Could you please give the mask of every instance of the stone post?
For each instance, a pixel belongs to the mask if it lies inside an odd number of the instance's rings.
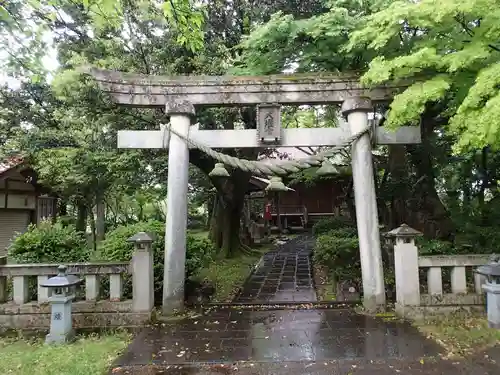
[[[395,266],[396,300],[396,312],[401,315],[405,315],[405,309],[409,306],[420,306],[420,285],[419,276],[418,253],[418,249],[415,244],[415,237],[423,234],[411,228],[407,224],[402,224],[401,226],[387,233],[387,236],[395,238],[394,252]]]
[[[162,312],[166,315],[182,310],[184,306],[184,290],[186,247],[188,182],[189,168],[189,151],[187,142],[175,134],[171,134],[169,144],[167,199],[164,268]],[[170,117],[171,128],[183,135],[188,136],[191,118],[195,113],[193,105],[187,102],[167,103],[166,112]]]
[[[140,232],[129,238],[128,241],[134,243],[135,249],[133,254],[131,266],[132,266],[133,298],[133,312],[151,312],[154,306],[154,284],[153,261],[152,245],[153,239],[150,235],[144,232]]]
[[[377,209],[372,159],[370,134],[366,133],[353,143],[352,150],[352,169],[357,225],[359,241],[363,288],[363,301],[365,309],[372,311],[385,306],[385,287],[384,282]],[[374,111],[370,99],[361,97],[353,97],[345,100],[342,105],[342,113],[347,119],[351,133],[354,134],[363,130],[368,126],[368,112]]]

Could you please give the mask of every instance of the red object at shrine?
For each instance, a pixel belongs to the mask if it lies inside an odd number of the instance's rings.
[[[265,206],[264,215],[264,219],[266,220],[270,220],[272,219],[271,208],[271,203],[267,203]]]

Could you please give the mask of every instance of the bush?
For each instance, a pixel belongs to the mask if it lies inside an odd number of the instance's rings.
[[[312,230],[314,236],[318,236],[327,232],[338,229],[347,228],[351,228],[355,230],[355,226],[353,222],[347,217],[340,216],[336,217],[323,218],[314,224]]]
[[[466,225],[460,230],[455,239],[456,248],[455,253],[476,253],[491,254],[499,252],[500,236],[500,231],[498,230],[498,226],[492,225],[485,226],[475,225],[472,223]]]
[[[33,225],[29,226],[26,232],[20,235],[13,241],[8,250],[9,257],[17,263],[63,263],[84,262],[89,260],[90,252],[85,239],[82,234],[76,231],[75,227],[71,225],[65,226],[59,223],[53,224],[47,220],[37,226]]]
[[[416,244],[418,248],[419,255],[446,255],[457,254],[456,249],[454,249],[453,244],[450,242],[434,239],[427,239],[422,237],[416,238]]]
[[[330,230],[322,234],[327,234],[327,235],[336,237],[341,238],[357,238],[357,229],[352,227],[343,227],[345,228],[341,228]]]
[[[357,281],[361,280],[361,270],[359,250],[359,242],[354,231],[354,235],[352,230],[344,228],[330,231],[319,236],[316,240],[314,252],[314,260],[316,263],[327,267],[336,280],[348,280]]]
[[[157,300],[161,299],[163,287],[164,258],[165,223],[157,221],[150,221],[146,222],[140,222],[135,224],[119,226],[108,233],[105,240],[100,243],[99,248],[99,252],[100,258],[105,260],[126,261],[131,260],[134,248],[133,243],[127,242],[127,239],[139,232],[145,232],[154,236],[154,241],[152,245],[155,287],[155,296]],[[191,236],[188,232],[187,240],[186,265],[186,278],[190,277],[199,269],[207,264],[211,260],[214,253],[214,248],[209,239]],[[125,293],[130,293],[129,286],[125,285]]]

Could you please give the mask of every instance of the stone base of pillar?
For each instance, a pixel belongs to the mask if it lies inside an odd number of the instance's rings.
[[[386,310],[385,295],[381,296],[373,296],[363,297],[363,305],[364,311],[370,314],[372,314],[386,312]]]
[[[74,342],[76,337],[75,332],[73,329],[65,334],[50,334],[52,333],[47,334],[45,341],[46,344],[64,344]]]
[[[488,321],[488,327],[494,329],[500,329],[500,323],[499,323]]]
[[[182,296],[182,298],[173,297],[165,300],[163,300],[162,310],[161,312],[163,316],[170,316],[184,311],[184,296]]]

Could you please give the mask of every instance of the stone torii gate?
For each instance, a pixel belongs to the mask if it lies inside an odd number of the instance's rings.
[[[194,76],[168,77],[139,75],[91,68],[88,73],[94,76],[102,90],[111,96],[118,104],[136,107],[161,107],[170,117],[170,129],[133,131],[118,131],[118,148],[130,148],[169,149],[167,206],[165,244],[165,262],[163,300],[163,313],[167,314],[183,308],[186,242],[189,148],[194,146],[188,140],[213,148],[236,148],[340,145],[353,135],[366,130],[369,124],[368,113],[373,111],[373,102],[388,102],[401,87],[395,86],[385,86],[369,90],[362,87],[355,76],[342,76],[330,74],[314,75],[282,75],[258,77],[234,76]],[[365,132],[352,145],[352,169],[363,284],[364,306],[371,310],[385,304],[385,293],[371,148],[373,141],[378,144],[412,144],[421,142],[419,127],[403,127],[392,133],[381,127],[374,127],[370,134]],[[307,104],[341,104],[342,113],[347,120],[348,128],[280,129],[280,104],[294,105]],[[197,126],[190,126],[197,106],[244,106],[257,105],[259,110],[257,130],[199,130]],[[270,119],[277,126],[268,127]]]

